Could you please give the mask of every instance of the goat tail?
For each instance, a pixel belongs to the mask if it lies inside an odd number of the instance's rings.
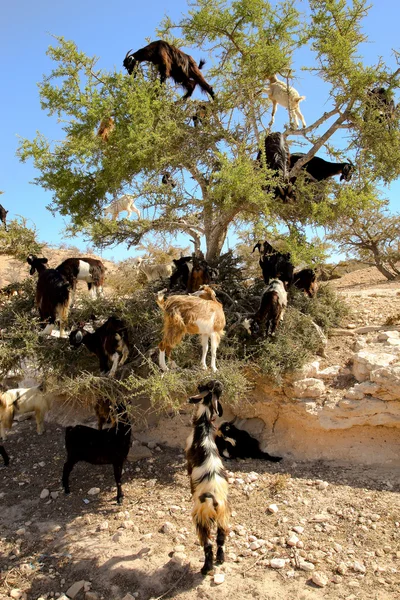
[[[207,492],[195,498],[192,512],[192,516],[197,532],[205,528],[209,529],[215,522],[222,528],[227,529],[229,520],[229,508],[226,501],[217,499],[214,494]]]
[[[199,61],[198,68],[201,70],[202,69],[206,62],[204,59],[202,59]]]

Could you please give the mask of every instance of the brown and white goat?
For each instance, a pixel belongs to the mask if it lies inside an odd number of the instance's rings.
[[[157,302],[164,314],[164,321],[163,338],[159,346],[159,367],[164,371],[168,370],[165,360],[165,356],[170,357],[171,351],[182,339],[187,334],[197,334],[201,336],[202,352],[201,367],[207,369],[206,361],[209,339],[211,343],[211,369],[216,372],[216,352],[223,334],[226,321],[222,305],[217,299],[213,290],[208,286],[203,286],[200,296],[177,295],[164,299],[165,290],[158,293]]]
[[[1,439],[5,440],[5,429],[11,429],[13,420],[16,414],[24,414],[30,412],[35,412],[37,428],[37,432],[40,436],[44,431],[44,420],[46,413],[51,409],[51,400],[49,395],[44,393],[41,385],[29,388],[22,388],[12,389],[0,394],[0,429]]]
[[[83,256],[82,258],[69,258],[62,262],[56,269],[60,273],[66,278],[70,285],[73,294],[75,293],[78,280],[79,281],[86,281],[90,294],[93,298],[96,296],[102,296],[105,272],[105,266],[100,260]]]
[[[38,258],[31,254],[27,257],[27,262],[31,266],[30,275],[34,275],[37,270],[38,276],[36,295],[36,302],[43,327],[46,323],[46,325],[40,335],[51,335],[56,320],[58,319],[60,324],[60,337],[64,337],[64,327],[67,322],[72,296],[70,288],[70,284],[66,277],[56,269],[47,269],[48,258]]]
[[[262,327],[265,326],[265,335],[268,336],[274,334],[279,323],[283,318],[287,305],[287,294],[283,281],[276,279],[271,281],[262,296],[260,306],[256,313],[251,317],[244,320],[242,324],[250,335],[257,335],[262,333]]]
[[[278,104],[289,110],[290,119],[294,119],[297,129],[299,125],[298,119],[299,117],[304,128],[306,127],[306,123],[300,110],[299,103],[306,98],[305,96],[301,96],[296,89],[291,86],[288,86],[285,82],[280,80],[275,75],[269,78],[269,85],[265,90],[273,106],[271,117],[270,126],[274,123],[275,115]]]
[[[194,403],[198,405],[196,413],[193,419],[193,430],[186,442],[186,449],[187,467],[190,480],[193,503],[192,516],[200,542],[204,549],[205,561],[200,573],[205,575],[213,569],[213,552],[212,543],[210,538],[212,526],[217,525],[217,546],[216,561],[218,565],[224,562],[224,546],[229,524],[230,510],[228,502],[228,487],[227,476],[220,457],[215,440],[216,431],[213,422],[217,416],[221,418],[223,411],[219,399],[223,391],[222,384],[216,380],[212,380],[198,387],[199,394],[188,399],[190,403]]]
[[[319,286],[315,270],[314,269],[306,268],[293,274],[293,285],[299,289],[304,291],[310,298],[314,297],[317,293]]]
[[[202,90],[214,98],[213,89],[205,80],[200,70],[205,63],[202,59],[198,66],[192,57],[174,46],[162,40],[158,40],[149,44],[135,52],[128,51],[124,60],[123,65],[131,76],[138,62],[149,62],[157,66],[160,76],[161,83],[165,83],[166,79],[170,77],[179,85],[180,85],[187,91],[183,98],[189,98],[198,84]]]

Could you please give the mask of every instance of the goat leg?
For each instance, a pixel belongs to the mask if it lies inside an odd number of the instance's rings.
[[[201,571],[202,575],[207,575],[213,568],[213,552],[212,543],[210,539],[210,529],[209,525],[204,525],[197,523],[197,529],[198,535],[200,542],[204,549],[205,561]]]
[[[114,475],[117,487],[117,502],[118,504],[122,504],[123,499],[124,495],[122,489],[122,470],[123,466],[121,461],[121,463],[114,463],[113,465],[114,471]]]
[[[217,537],[216,539],[217,543],[216,564],[221,564],[224,562],[225,558],[224,551],[224,547],[226,536],[226,531],[223,527],[218,527],[217,532]]]
[[[69,481],[69,477],[72,470],[75,464],[75,462],[69,459],[68,459],[64,465],[63,472],[62,481],[62,485],[66,494],[70,493]]]

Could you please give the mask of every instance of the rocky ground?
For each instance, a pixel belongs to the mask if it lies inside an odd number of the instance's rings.
[[[63,431],[55,415],[42,438],[36,436],[33,420],[25,420],[15,423],[6,443],[11,460],[9,468],[0,467],[0,598],[100,600],[145,600],[210,598],[215,599],[258,597],[267,600],[345,599],[350,600],[394,600],[400,597],[400,470],[388,464],[366,466],[334,461],[297,461],[287,457],[279,464],[253,460],[228,462],[232,516],[231,532],[226,546],[227,560],[213,575],[204,578],[199,574],[204,554],[196,541],[190,515],[191,503],[181,443],[161,444],[169,425],[165,422],[162,437],[154,430],[137,434],[124,475],[125,502],[121,507],[116,504],[112,468],[77,464],[71,476],[71,496],[64,496],[59,484],[64,460]],[[354,344],[378,344],[377,333],[354,334],[361,326],[400,322],[400,283],[386,283],[375,270],[365,269],[346,276],[334,283],[354,310],[340,333],[329,340],[326,360],[321,362],[320,368],[344,363],[355,353]],[[183,432],[191,420],[188,412],[179,416]],[[350,373],[346,386],[358,385]]]

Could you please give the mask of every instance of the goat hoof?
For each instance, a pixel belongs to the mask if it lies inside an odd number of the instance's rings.
[[[117,502],[120,506],[123,502],[123,499],[122,497],[117,499]]]

